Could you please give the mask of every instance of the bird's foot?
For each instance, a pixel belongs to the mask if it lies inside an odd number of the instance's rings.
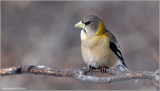
[[[92,75],[93,68],[92,70],[92,66],[89,66],[89,73],[90,71]]]
[[[105,65],[104,67],[100,67],[100,69],[102,73],[105,72],[106,72],[107,67]]]
[[[92,75],[92,73],[94,68],[91,66],[89,66],[89,73],[90,71]]]

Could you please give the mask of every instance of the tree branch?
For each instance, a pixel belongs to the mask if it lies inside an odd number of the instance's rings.
[[[31,65],[29,66],[23,66],[7,68],[2,68],[1,71],[1,76],[4,76],[13,75],[27,73],[40,74],[52,76],[59,77],[70,77],[74,79],[78,80],[82,82],[96,83],[100,84],[105,83],[115,82],[118,81],[134,79],[148,79],[153,81],[159,84],[159,73],[160,71],[158,70],[154,72],[142,71],[144,72],[133,72],[121,73],[117,71],[115,71],[111,69],[107,69],[105,73],[109,74],[112,76],[102,77],[98,77],[87,75],[84,74],[88,73],[88,69],[85,67],[79,68],[74,70],[72,69],[64,69],[52,68],[48,68],[44,66],[39,66]],[[100,72],[100,70],[94,70],[94,72]]]

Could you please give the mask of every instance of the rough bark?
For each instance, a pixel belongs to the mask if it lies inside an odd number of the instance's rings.
[[[64,69],[52,68],[48,68],[44,66],[40,66],[32,65],[26,66],[26,65],[24,66],[14,67],[6,68],[2,68],[1,71],[1,75],[2,77],[5,76],[21,74],[28,73],[36,74],[36,75],[40,74],[52,76],[59,77],[70,77],[74,79],[78,80],[82,82],[96,83],[99,84],[107,83],[121,81],[133,79],[148,79],[153,81],[159,84],[159,70],[158,70],[154,72],[145,71],[137,72],[123,72],[123,73],[110,69],[106,69],[106,72],[103,72],[109,74],[112,76],[102,77],[97,77],[92,75],[86,75],[87,72],[88,74],[88,69],[86,67],[78,68],[74,70],[75,69]],[[92,70],[95,72],[100,72],[100,70],[96,69],[98,70]]]

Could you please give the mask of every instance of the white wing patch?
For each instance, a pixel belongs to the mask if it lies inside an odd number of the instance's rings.
[[[117,48],[121,53],[121,49],[119,45],[117,44],[119,43],[115,43],[117,47]],[[119,56],[123,57],[122,56],[122,54],[118,52],[117,52]]]
[[[126,67],[125,67],[120,59],[119,58],[117,65],[118,68],[122,71],[126,70],[126,71],[130,72],[130,70]]]

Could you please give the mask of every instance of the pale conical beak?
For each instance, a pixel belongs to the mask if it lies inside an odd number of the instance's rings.
[[[85,24],[81,23],[83,22],[81,21],[76,24],[75,25],[76,28],[84,29],[85,28]]]

